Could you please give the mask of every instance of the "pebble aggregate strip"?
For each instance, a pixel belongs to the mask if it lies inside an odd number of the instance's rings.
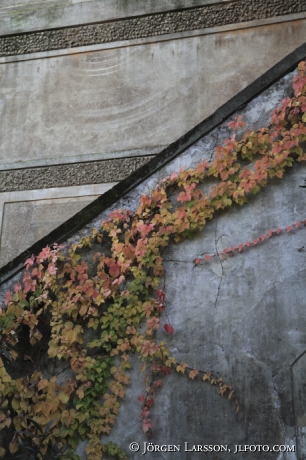
[[[107,160],[97,161],[42,167],[3,171],[0,172],[0,192],[4,192],[15,191],[62,187],[81,185],[114,182],[122,180],[151,159],[151,155],[142,157],[137,157]]]
[[[161,13],[135,18],[115,21],[110,23],[104,23],[87,25],[13,35],[0,37],[0,56],[6,56],[70,48],[88,45],[147,37],[199,29],[273,17],[289,14],[306,12],[306,0],[242,0],[227,4],[220,4],[173,12]]]

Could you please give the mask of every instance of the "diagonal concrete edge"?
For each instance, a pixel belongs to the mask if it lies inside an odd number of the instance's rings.
[[[235,112],[240,109],[258,95],[295,68],[302,59],[306,58],[306,43],[304,43],[265,73],[219,108],[214,113],[159,153],[154,158],[134,172],[115,186],[58,227],[19,255],[0,269],[0,284],[8,280],[24,267],[23,262],[33,254],[37,253],[48,244],[59,243],[63,242],[91,221],[100,213],[105,210],[151,175],[173,159],[178,156],[198,140],[214,129]]]

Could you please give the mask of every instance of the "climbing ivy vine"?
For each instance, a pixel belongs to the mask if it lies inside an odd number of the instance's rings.
[[[283,100],[281,106],[274,110],[270,126],[256,131],[247,131],[238,139],[235,134],[216,149],[215,159],[211,163],[204,161],[192,169],[183,169],[161,180],[151,194],[141,196],[137,211],[118,210],[111,213],[108,220],[103,221],[100,228],[70,247],[55,245],[44,248],[39,255],[30,257],[25,263],[25,271],[21,282],[15,285],[14,292],[6,292],[5,304],[0,311],[0,428],[5,433],[3,445],[0,449],[1,458],[44,459],[77,459],[74,451],[81,439],[88,439],[86,450],[89,460],[99,460],[106,454],[122,460],[126,458],[126,454],[113,443],[100,443],[100,436],[110,434],[125,393],[125,387],[130,383],[131,354],[137,353],[142,365],[146,384],[144,393],[138,398],[142,405],[142,430],[152,436],[153,427],[150,412],[158,389],[164,382],[164,377],[172,371],[188,374],[191,379],[200,378],[218,387],[220,394],[232,399],[238,412],[239,402],[232,387],[211,373],[189,368],[188,364],[179,362],[169,353],[165,341],[157,341],[156,337],[166,305],[166,295],[163,288],[163,252],[170,242],[179,242],[198,233],[217,212],[236,204],[243,205],[250,194],[256,194],[274,177],[281,178],[294,161],[306,161],[303,144],[306,140],[306,63],[301,62],[293,82],[294,96]],[[234,130],[245,127],[242,117],[238,117],[228,125]],[[206,194],[200,186],[207,179],[214,182]],[[165,335],[175,333],[174,328],[167,322],[164,326]],[[246,243],[226,251],[230,253],[252,244]],[[269,232],[260,240],[277,233]],[[203,259],[195,259],[195,264],[203,263]]]

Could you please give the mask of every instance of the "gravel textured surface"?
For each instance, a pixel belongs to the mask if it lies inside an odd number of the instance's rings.
[[[3,171],[0,172],[0,192],[29,190],[58,187],[63,187],[79,185],[115,182],[122,180],[151,159],[150,155],[143,157],[137,157],[97,161],[83,163],[79,163],[42,167]]]
[[[306,0],[243,0],[227,4],[220,4],[171,12],[154,14],[136,18],[115,21],[110,23],[94,24],[84,26],[68,27],[52,30],[28,33],[0,37],[0,56],[6,56],[70,48],[88,45],[147,37],[199,29],[273,17],[289,14],[298,13],[306,11]]]

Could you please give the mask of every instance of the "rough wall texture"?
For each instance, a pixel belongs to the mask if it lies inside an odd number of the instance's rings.
[[[31,190],[56,187],[64,187],[68,184],[79,185],[114,182],[122,180],[151,158],[147,156],[142,157],[128,158],[78,163],[68,165],[60,165],[37,168],[32,168],[4,171],[0,171],[0,192],[4,192],[22,190]]]
[[[163,42],[136,44],[132,46],[30,60],[4,63],[0,64],[2,95],[1,99],[0,156],[1,169],[10,169],[107,159],[116,157],[139,156],[155,152],[182,136],[273,65],[304,42],[306,31],[306,20],[285,23],[185,38]]]
[[[105,24],[97,24],[46,31],[42,31],[9,36],[0,38],[0,56],[5,56],[76,47],[87,45],[146,37],[218,26],[274,17],[306,11],[306,6],[304,0],[242,0],[226,4],[219,4],[182,11],[176,11],[123,20]]]
[[[82,186],[96,184],[107,185],[122,179],[166,146],[190,130],[305,40],[306,24],[304,17],[305,2],[300,0],[238,1],[191,0],[145,1],[106,0],[80,1],[15,1],[1,0],[0,5],[0,50],[8,56],[0,58],[1,95],[0,100],[1,125],[0,166],[0,208],[1,250],[0,265],[17,255],[34,238],[26,237],[21,245],[13,244],[9,236],[14,234],[16,221],[21,229],[29,229],[36,225],[31,220],[36,214],[17,211],[46,205],[45,216],[51,199],[62,199],[75,210],[74,201],[83,191]],[[93,196],[97,193],[87,189],[86,196]],[[79,187],[78,192],[66,188]]]
[[[216,0],[133,0],[133,2],[124,0],[51,0],[46,2],[43,0],[34,1],[20,0],[0,0],[0,27],[2,35],[41,29],[49,29],[67,26],[74,26],[78,24],[88,24],[100,21],[111,21],[119,19],[157,13],[165,11],[202,6],[219,3],[226,3],[232,0],[221,0],[216,2]]]
[[[206,371],[212,370],[236,387],[243,409],[243,416],[235,415],[232,403],[218,395],[216,389],[201,382],[193,382],[183,376],[173,375],[168,376],[156,399],[153,412],[154,444],[182,446],[180,453],[162,452],[164,460],[203,458],[203,453],[185,451],[185,441],[188,445],[227,445],[232,454],[217,453],[205,454],[205,458],[216,460],[224,458],[279,460],[301,460],[306,457],[305,442],[306,423],[305,412],[304,368],[306,347],[305,290],[306,261],[304,248],[306,235],[306,228],[287,234],[282,234],[234,257],[213,261],[205,265],[194,267],[193,259],[202,254],[220,252],[226,247],[252,240],[268,230],[286,226],[306,218],[305,191],[298,186],[303,184],[306,173],[305,165],[300,164],[295,166],[281,179],[272,180],[266,189],[249,200],[249,204],[222,212],[193,240],[170,246],[165,255],[165,287],[167,295],[167,314],[176,332],[171,337],[159,332],[159,338],[165,340],[171,352],[177,359]],[[133,210],[137,207],[140,193],[149,193],[159,180],[184,166],[190,167],[205,159],[212,160],[214,147],[230,135],[228,127],[224,124],[196,143],[181,155],[119,200],[106,212],[98,216],[92,224],[96,226],[113,209],[122,208]],[[147,440],[140,431],[137,396],[145,390],[136,365],[132,373],[132,381],[111,438],[127,451],[130,460],[159,458],[159,454],[148,452],[142,456]],[[290,95],[292,78],[291,73],[246,106],[242,113],[247,124],[256,129],[269,123],[271,111],[285,96]],[[299,451],[287,453],[239,452],[235,455],[236,445],[292,445]],[[130,442],[139,442],[140,451],[134,453],[128,451]],[[88,233],[91,224],[71,238],[71,242]],[[1,295],[17,280],[18,276],[1,287]],[[84,443],[77,451],[84,458]]]

